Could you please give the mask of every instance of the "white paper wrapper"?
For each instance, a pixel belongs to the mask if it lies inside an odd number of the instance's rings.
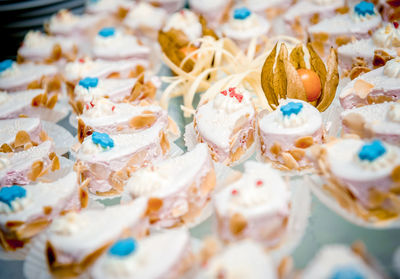
[[[185,146],[187,147],[188,151],[192,150],[198,143],[195,131],[193,125],[193,121],[185,126],[185,131],[183,136],[184,138]],[[243,163],[247,160],[253,155],[256,150],[257,143],[258,141],[257,135],[255,135],[254,143],[253,144],[238,161],[233,162],[230,166],[232,167],[237,166]]]
[[[304,178],[315,196],[330,209],[348,221],[356,225],[367,228],[378,229],[383,229],[400,228],[400,218],[395,219],[395,220],[374,222],[368,221],[347,210],[340,205],[335,198],[331,196],[328,192],[323,189],[324,181],[322,178],[316,175],[315,175]]]
[[[53,109],[49,109],[40,107],[36,108],[32,108],[32,112],[27,116],[32,117],[36,117],[41,119],[42,120],[51,122],[56,123],[65,118],[69,113],[69,108],[67,105],[63,104],[57,103]]]
[[[64,128],[54,123],[49,122],[45,121],[42,121],[42,126],[44,130],[48,135],[54,142],[55,146],[55,152],[60,155],[62,155],[68,152],[74,141],[74,139],[70,132],[69,132]]]

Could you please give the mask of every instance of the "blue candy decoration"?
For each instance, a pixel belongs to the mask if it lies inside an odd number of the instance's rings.
[[[97,87],[99,80],[98,78],[94,77],[87,77],[79,81],[79,85],[87,89]]]
[[[233,15],[234,19],[243,20],[250,16],[251,15],[251,11],[247,8],[245,7],[241,7],[243,8],[239,8],[235,9]]]
[[[132,238],[125,238],[127,239],[122,239],[117,241],[110,249],[108,253],[113,256],[121,257],[125,257],[128,256],[133,253],[136,249],[137,245],[136,241]]]
[[[99,144],[104,148],[113,148],[114,146],[114,142],[112,138],[107,134],[105,133],[93,132],[92,137],[92,142],[95,144]]]
[[[360,160],[364,160],[373,161],[381,156],[386,153],[386,148],[385,148],[380,140],[375,140],[368,144],[364,144],[358,154],[358,156]]]
[[[115,34],[115,28],[113,27],[106,27],[102,29],[98,32],[99,35],[103,37],[107,37],[114,36]]]
[[[26,189],[16,185],[14,185],[10,187],[4,187],[0,189],[0,202],[7,204],[11,209],[12,207],[11,203],[16,199],[19,198],[24,198],[26,195]]]
[[[363,279],[365,278],[362,273],[355,268],[351,266],[347,266],[339,268],[335,271],[334,272],[330,278],[331,279]]]
[[[297,114],[296,115],[302,110],[303,106],[303,104],[301,103],[294,102],[290,102],[285,105],[281,106],[280,109],[284,117],[285,116],[289,117],[293,114]]]
[[[11,67],[12,67],[12,66],[14,62],[13,60],[8,59],[6,60],[5,60],[1,62],[0,63],[0,72],[2,72],[6,70]]]
[[[367,14],[371,15],[375,15],[374,4],[369,2],[361,1],[361,2],[357,4],[354,8],[355,13],[362,16],[366,16]]]

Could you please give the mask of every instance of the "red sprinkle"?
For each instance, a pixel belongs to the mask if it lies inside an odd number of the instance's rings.
[[[235,189],[232,190],[232,195],[234,195],[238,194],[238,191]]]
[[[86,61],[82,58],[80,58],[79,61],[80,63],[84,63]]]
[[[223,91],[220,92],[220,93],[225,96],[227,96],[227,91],[225,90]]]
[[[86,104],[86,109],[89,110],[89,106],[90,105]]]
[[[258,187],[262,186],[263,185],[263,181],[261,180],[257,180],[256,185]]]
[[[94,105],[92,101],[90,103],[91,107],[94,107]]]
[[[235,97],[238,101],[240,103],[241,103],[243,99],[243,95],[239,94],[236,94]]]
[[[399,23],[395,21],[396,22],[393,22],[394,27],[397,29],[399,27]]]
[[[113,106],[112,109],[113,112],[115,110],[115,106]]]
[[[230,93],[235,93],[235,89],[237,88],[232,87],[228,89]]]

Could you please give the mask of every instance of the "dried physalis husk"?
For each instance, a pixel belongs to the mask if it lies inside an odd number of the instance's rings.
[[[321,112],[326,110],[332,102],[335,96],[337,87],[339,83],[339,79],[338,66],[336,51],[331,47],[329,58],[328,56],[327,65],[328,71],[326,75],[326,81],[322,90],[321,95],[318,101],[317,108]]]
[[[210,36],[217,40],[219,39],[215,32],[210,28],[208,27],[206,19],[201,15],[199,17],[199,21],[202,27],[202,35],[205,36]]]
[[[288,98],[297,99],[305,101],[307,101],[306,92],[302,81],[300,77],[292,63],[287,60],[284,60],[284,64],[285,68],[287,83],[287,96]]]
[[[374,53],[373,64],[374,68],[378,68],[383,66],[387,63],[386,62],[394,58],[386,52],[382,50],[375,50]]]
[[[262,69],[261,76],[261,82],[262,88],[267,99],[269,103],[269,104],[277,106],[279,105],[278,100],[275,94],[273,84],[273,70],[275,62],[275,58],[277,50],[277,43],[269,55],[266,59]]]
[[[280,98],[285,99],[287,94],[287,79],[285,69],[284,62],[288,57],[288,53],[287,48],[285,44],[281,44],[279,54],[276,60],[276,63],[274,71],[273,80],[274,91],[276,95]]]
[[[290,61],[297,71],[297,69],[304,69],[306,68],[306,64],[304,58],[303,44],[298,44],[292,51],[290,55]]]
[[[309,51],[310,57],[310,61],[311,69],[319,76],[321,83],[321,88],[324,88],[325,83],[327,79],[326,77],[327,75],[327,71],[324,63],[320,57],[315,51],[311,44],[309,43],[307,43],[307,47]]]

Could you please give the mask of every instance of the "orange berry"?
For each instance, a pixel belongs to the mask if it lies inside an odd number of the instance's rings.
[[[307,99],[310,103],[316,100],[320,97],[321,93],[321,84],[319,76],[313,71],[308,69],[298,69],[297,71],[303,83],[305,90]]]
[[[193,46],[187,46],[183,47],[179,50],[185,54],[185,56],[187,56],[192,52],[197,50],[197,48]],[[192,57],[195,61],[197,59],[197,54]]]

